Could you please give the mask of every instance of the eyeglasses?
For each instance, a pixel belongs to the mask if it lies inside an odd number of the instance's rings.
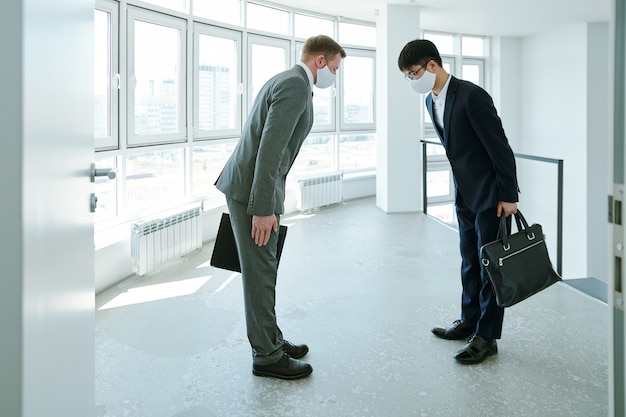
[[[430,61],[429,59],[429,61],[422,65],[420,67],[417,71],[411,71],[407,73],[404,74],[404,77],[408,80],[416,80],[418,79],[417,75],[423,68],[424,70],[426,66]]]

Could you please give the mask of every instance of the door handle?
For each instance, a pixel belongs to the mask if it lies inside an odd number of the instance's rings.
[[[114,169],[102,168],[96,168],[95,163],[91,163],[90,175],[91,183],[95,182],[95,178],[101,176],[106,176],[110,179],[115,179],[116,177],[116,172]]]

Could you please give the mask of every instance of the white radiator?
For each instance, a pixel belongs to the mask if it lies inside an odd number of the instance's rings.
[[[131,249],[133,264],[133,272],[139,275],[143,275],[174,259],[182,256],[202,246],[202,239],[201,208],[197,207],[165,218],[142,221],[132,225],[131,234]]]
[[[298,210],[303,211],[319,207],[340,203],[343,201],[343,192],[342,188],[343,182],[343,172],[328,174],[315,177],[304,178],[298,179],[298,185],[297,201],[296,205]]]

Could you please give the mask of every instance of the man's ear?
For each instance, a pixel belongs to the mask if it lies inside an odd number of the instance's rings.
[[[319,69],[323,68],[326,64],[326,60],[324,55],[322,54],[320,54],[315,57],[315,63],[317,68]]]

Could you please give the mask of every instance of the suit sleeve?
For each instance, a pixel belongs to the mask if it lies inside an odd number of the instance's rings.
[[[490,96],[484,89],[477,88],[470,94],[466,108],[468,118],[480,141],[488,154],[496,174],[496,179],[499,201],[518,202],[518,184],[516,174],[516,166],[514,154],[508,142],[500,119]]]
[[[291,77],[277,83],[272,92],[268,110],[261,136],[256,160],[249,205],[249,214],[264,216],[273,214],[276,200],[276,184],[279,174],[279,169],[286,150],[301,116],[306,109],[307,101],[310,97],[309,87],[298,78]]]

